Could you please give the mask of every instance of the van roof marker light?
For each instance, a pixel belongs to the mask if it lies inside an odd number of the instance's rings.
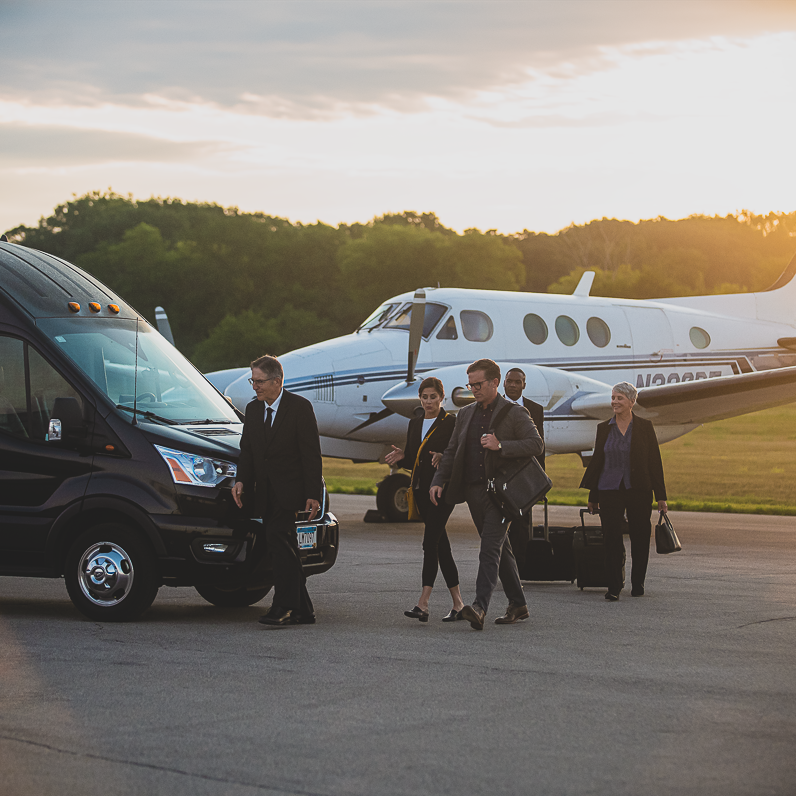
[[[117,314],[120,312],[120,307],[116,304],[110,304],[109,303],[108,308],[112,313]]]
[[[101,310],[101,306],[99,303],[95,302],[90,302],[89,305],[90,310],[95,313],[99,313]]]
[[[80,304],[76,302],[70,302],[69,301],[68,306],[71,312],[76,313],[80,312]]]

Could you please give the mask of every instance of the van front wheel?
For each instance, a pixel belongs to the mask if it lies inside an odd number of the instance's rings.
[[[147,542],[125,526],[111,523],[96,525],[79,536],[71,546],[67,555],[64,577],[70,598],[79,611],[92,620],[121,622],[138,619],[153,603],[159,587],[155,558]]]

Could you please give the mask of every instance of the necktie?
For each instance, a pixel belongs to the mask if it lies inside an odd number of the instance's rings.
[[[266,430],[270,430],[272,423],[273,410],[272,407],[267,407],[267,414],[265,422],[265,426]]]

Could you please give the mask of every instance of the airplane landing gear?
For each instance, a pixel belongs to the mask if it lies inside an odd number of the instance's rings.
[[[396,522],[403,522],[408,520],[408,511],[407,492],[410,487],[410,477],[403,473],[394,473],[387,476],[378,486],[376,499],[378,511],[387,521]]]

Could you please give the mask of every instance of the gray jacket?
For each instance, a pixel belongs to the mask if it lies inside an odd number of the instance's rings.
[[[497,395],[492,422],[494,422],[502,407],[508,404],[512,407],[497,427],[488,429],[501,441],[502,451],[487,451],[486,455],[485,468],[487,473],[494,472],[501,458],[517,459],[528,458],[541,454],[544,450],[544,443],[526,409],[505,400],[502,396]],[[466,486],[464,479],[465,450],[468,430],[478,404],[472,403],[459,411],[453,434],[430,486],[444,486],[447,482],[446,500],[450,503],[460,503],[465,501]]]

